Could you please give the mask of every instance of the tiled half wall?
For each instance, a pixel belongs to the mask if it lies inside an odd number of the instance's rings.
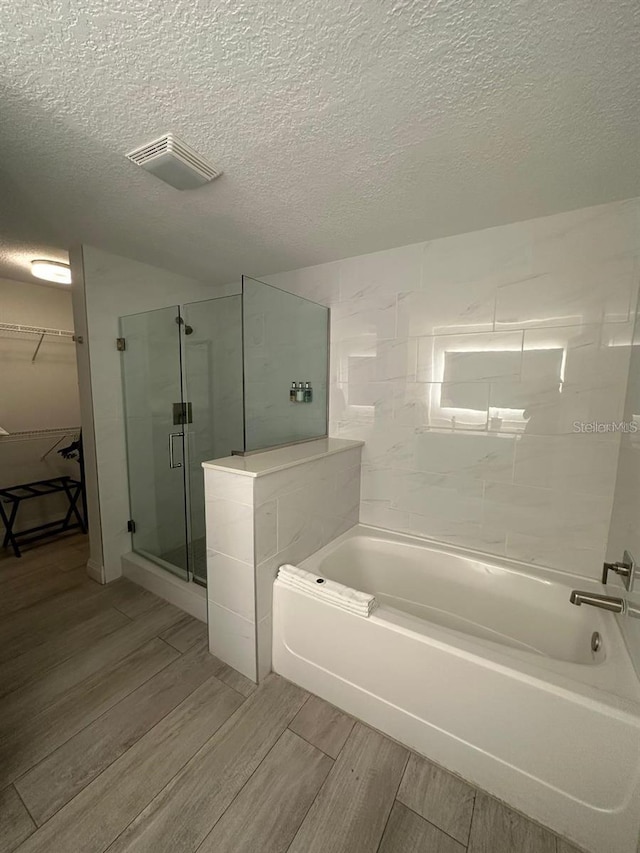
[[[250,456],[204,463],[205,477],[209,643],[211,652],[253,680],[264,678],[271,668],[272,588],[278,567],[287,562],[298,563],[356,524],[359,519],[361,469],[361,446],[354,442],[328,439]]]

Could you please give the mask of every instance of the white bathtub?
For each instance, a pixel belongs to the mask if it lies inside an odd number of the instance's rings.
[[[614,614],[591,607],[570,605],[569,594],[574,587],[602,591],[601,585],[572,575],[487,556],[358,525],[301,564],[307,570],[376,595],[380,606],[369,619],[354,615],[306,594],[274,583],[273,670],[358,717],[498,797],[594,853],[636,853],[640,828],[640,688]],[[591,652],[591,637],[597,630],[603,642],[598,652]]]

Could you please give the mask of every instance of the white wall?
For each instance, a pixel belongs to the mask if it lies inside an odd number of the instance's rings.
[[[640,200],[635,199],[414,245],[267,277],[264,281],[332,307],[330,435],[364,440],[361,521],[592,576],[600,576],[612,506],[620,435],[574,433],[574,421],[614,421],[622,418],[638,280]]]
[[[18,322],[22,324],[41,326],[52,328],[73,329],[73,319],[71,293],[70,288],[43,284],[39,284],[0,278],[0,322]]]
[[[129,515],[129,503],[120,356],[116,348],[119,316],[225,295],[226,290],[108,253],[90,246],[83,246],[80,253],[75,251],[72,256],[72,272],[75,280],[84,282],[84,295],[74,289],[74,305],[78,304],[78,314],[82,315],[81,298],[86,300],[86,337],[82,356],[88,368],[88,376],[81,376],[81,388],[92,401],[92,410],[83,420],[88,423],[92,414],[94,427],[96,494],[89,492],[90,512],[101,520],[102,554],[92,553],[92,560],[101,562],[102,579],[107,582],[121,575],[120,556],[131,550],[131,538],[126,526]]]
[[[82,248],[78,246],[70,250],[70,262],[72,270],[72,299],[74,323],[76,338],[76,354],[78,378],[80,394],[80,412],[83,437],[85,476],[85,487],[87,500],[90,555],[87,565],[88,574],[98,582],[104,581],[103,556],[103,546],[98,483],[93,404],[93,392],[91,380],[91,368],[88,341],[88,329]]]
[[[32,358],[39,340],[38,335],[27,333],[0,333],[0,425],[10,432],[79,426],[79,398],[74,344],[72,340],[50,336],[44,338],[35,362]],[[0,322],[74,331],[71,294],[66,290],[4,279],[0,279]]]
[[[72,430],[80,425],[79,399],[75,349],[72,339],[48,336],[44,338],[34,363],[33,356],[39,341],[39,336],[31,333],[0,332],[0,426],[14,435],[0,438],[0,486],[4,487],[64,475],[79,477],[78,462],[64,460],[54,451],[41,459],[58,440],[67,446],[76,435]],[[0,279],[0,322],[74,331],[70,290],[4,279]],[[63,517],[67,504],[63,497],[54,495],[21,503],[16,529],[22,529]],[[70,427],[68,434],[54,432],[37,437],[15,435],[21,432],[56,430]]]

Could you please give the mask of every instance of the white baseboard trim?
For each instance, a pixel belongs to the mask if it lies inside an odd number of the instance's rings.
[[[86,567],[88,576],[95,581],[101,584],[105,584],[105,580],[104,567],[90,558],[87,562]]]
[[[133,582],[150,591],[206,624],[207,620],[207,604],[206,589],[194,583],[181,580],[155,565],[140,555],[130,552],[121,557],[123,575]]]

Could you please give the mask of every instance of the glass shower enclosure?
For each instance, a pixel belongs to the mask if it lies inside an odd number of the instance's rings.
[[[129,489],[132,550],[183,580],[206,584],[205,504],[203,461],[327,435],[327,397],[329,309],[244,276],[240,293],[199,302],[161,308],[120,318],[120,340]],[[308,400],[292,400],[291,384],[309,384]]]

